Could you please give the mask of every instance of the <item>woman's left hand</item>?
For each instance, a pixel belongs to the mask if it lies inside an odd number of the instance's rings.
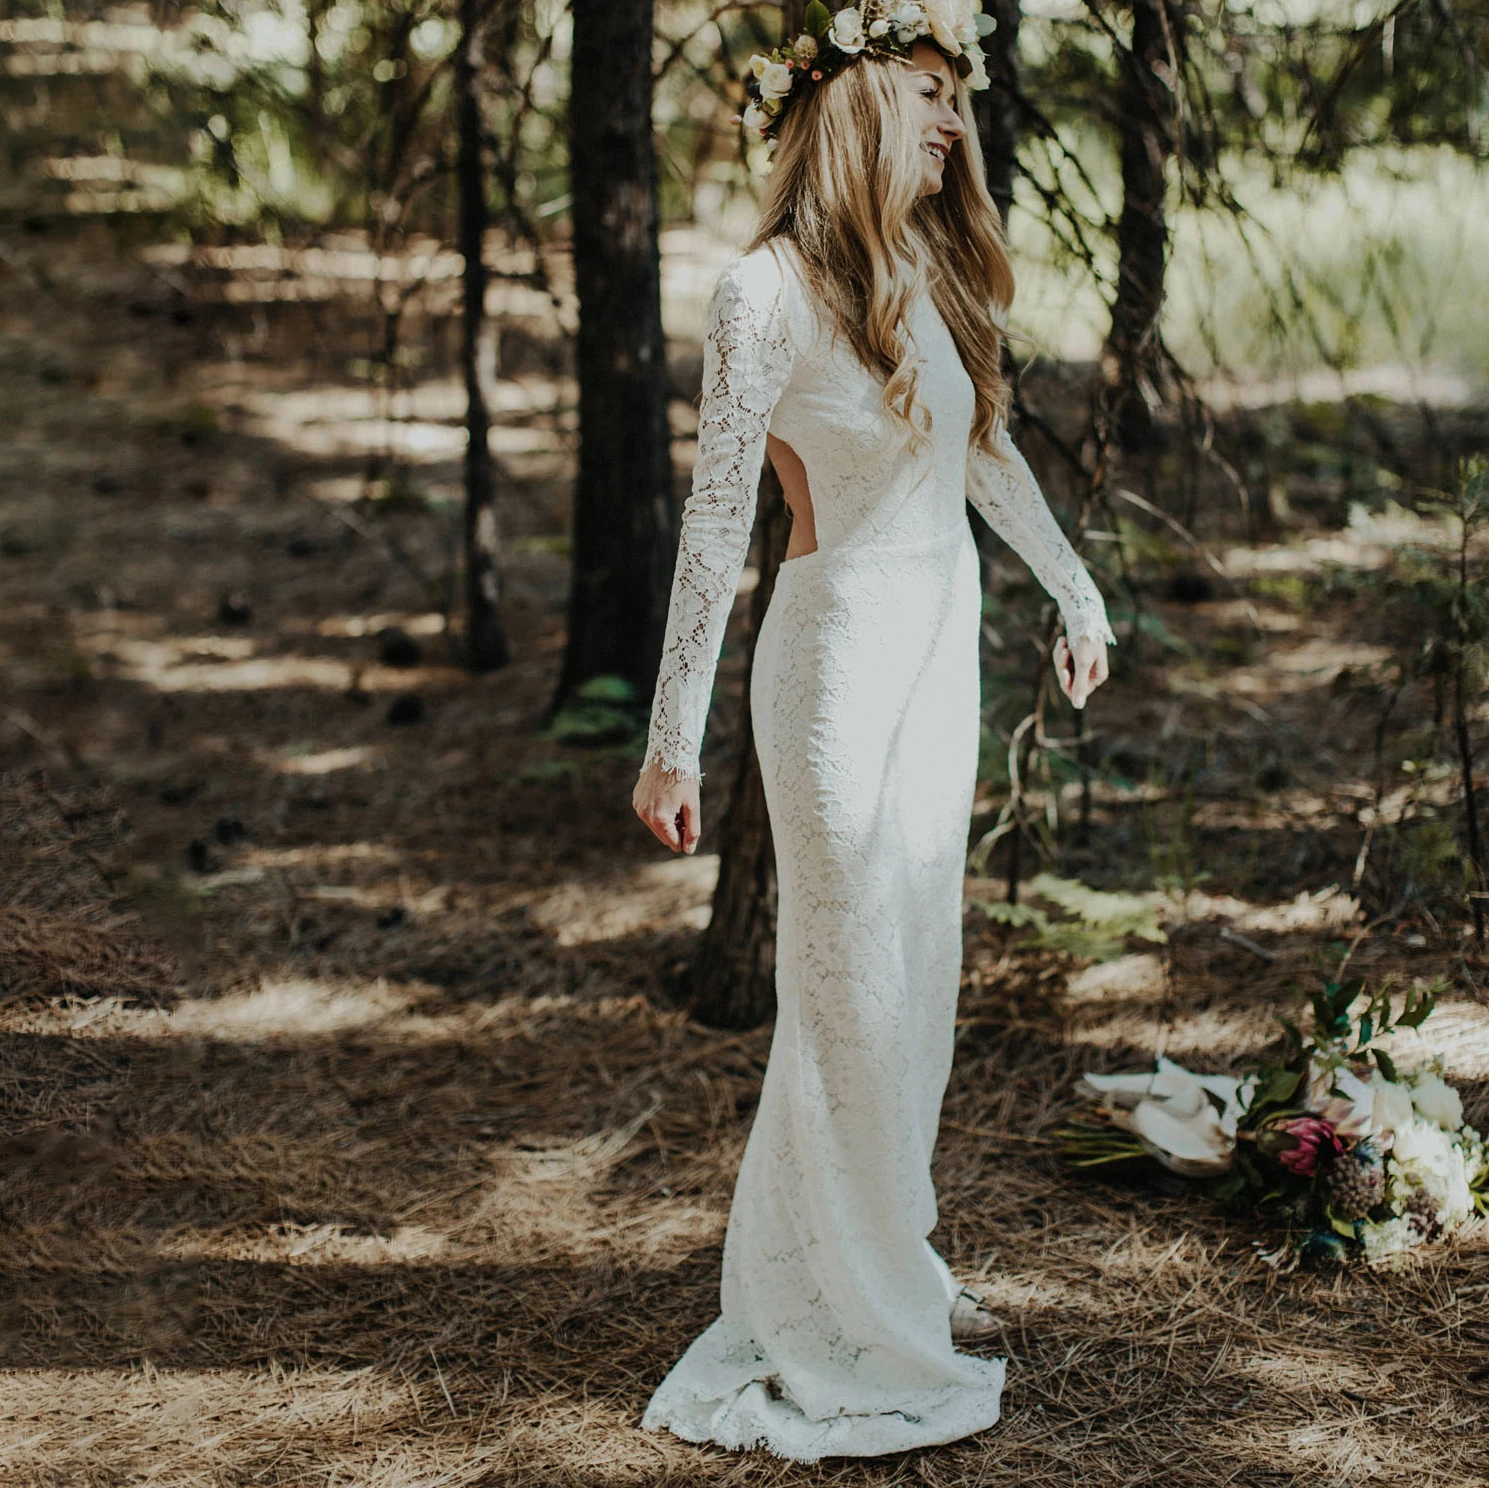
[[[1108,666],[1105,643],[1096,637],[1080,637],[1072,644],[1062,635],[1056,640],[1053,658],[1061,690],[1076,708],[1083,709],[1089,696],[1108,677]]]

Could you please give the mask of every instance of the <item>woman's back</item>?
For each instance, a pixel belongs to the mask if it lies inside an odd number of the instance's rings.
[[[908,331],[921,365],[916,400],[929,416],[929,440],[913,452],[903,423],[884,409],[882,385],[813,305],[793,244],[779,237],[729,263],[718,291],[727,307],[716,321],[727,339],[741,338],[718,362],[718,372],[747,411],[757,396],[780,388],[768,426],[770,434],[790,446],[805,465],[820,554],[840,548],[911,542],[948,532],[964,518],[967,449],[974,408],[974,390],[949,333],[928,292],[915,299]]]

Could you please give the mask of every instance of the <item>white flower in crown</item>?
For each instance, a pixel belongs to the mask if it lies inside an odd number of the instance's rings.
[[[831,24],[831,40],[838,49],[848,55],[854,55],[862,51],[867,41],[862,15],[856,7],[848,7],[834,14]]]
[[[819,54],[819,46],[817,41],[811,34],[803,33],[796,39],[793,49],[793,54],[797,63],[804,66],[809,64],[816,59]]]
[[[780,62],[767,62],[766,66],[756,74],[762,96],[766,98],[783,98],[791,92],[795,79],[792,69]]]
[[[922,0],[932,39],[942,50],[955,57],[963,51],[963,45],[957,33],[958,12],[964,7],[955,4],[953,0]]]
[[[956,7],[955,32],[958,40],[965,50],[978,46],[980,31],[976,16],[981,7],[980,0],[964,0]]]
[[[967,88],[972,91],[982,90],[990,86],[990,78],[986,70],[984,54],[980,47],[974,45],[967,48],[964,53],[972,67],[965,80]]]
[[[918,37],[929,33],[930,25],[923,7],[920,3],[900,4],[887,18],[891,26],[895,28],[897,39],[903,44],[907,44]]]
[[[746,108],[742,116],[742,122],[745,128],[761,133],[770,125],[770,116],[757,105],[752,102]]]

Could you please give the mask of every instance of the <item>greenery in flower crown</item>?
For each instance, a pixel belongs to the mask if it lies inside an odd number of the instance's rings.
[[[750,102],[738,122],[761,138],[774,139],[788,106],[804,89],[828,79],[862,54],[907,56],[915,41],[925,39],[940,48],[970,90],[978,91],[990,85],[980,41],[996,27],[994,18],[981,12],[981,0],[858,0],[833,12],[820,0],[811,0],[805,14],[805,30],[791,44],[752,57],[746,89]]]
[[[1360,979],[1326,983],[1312,993],[1312,1036],[1284,1017],[1288,1045],[1282,1059],[1241,1076],[1199,1076],[1164,1058],[1150,1075],[1086,1075],[1078,1087],[1092,1105],[1060,1132],[1067,1162],[1079,1168],[1150,1158],[1180,1175],[1205,1182],[1216,1199],[1250,1209],[1280,1226],[1282,1243],[1263,1257],[1275,1266],[1293,1266],[1302,1256],[1396,1264],[1423,1242],[1450,1235],[1489,1213],[1489,1144],[1464,1120],[1463,1103],[1437,1061],[1403,1073],[1376,1040],[1402,1029],[1420,1029],[1445,983],[1409,987],[1398,1004],[1388,983],[1372,993]]]

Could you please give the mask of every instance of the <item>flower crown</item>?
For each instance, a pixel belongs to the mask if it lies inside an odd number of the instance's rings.
[[[862,53],[906,57],[916,40],[928,39],[948,57],[970,91],[990,86],[980,39],[995,29],[995,19],[981,11],[982,0],[857,0],[833,12],[820,0],[811,0],[805,14],[805,31],[790,45],[751,57],[751,76],[745,80],[750,102],[737,121],[760,138],[774,140],[787,107],[807,88],[831,77]]]

